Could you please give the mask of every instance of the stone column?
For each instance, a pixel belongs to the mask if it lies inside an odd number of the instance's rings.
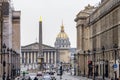
[[[27,52],[27,66],[28,68],[29,60],[29,52]]]
[[[37,60],[38,56],[38,52],[36,52],[36,69],[38,67]]]
[[[53,64],[55,64],[55,52],[53,52]]]
[[[48,52],[46,52],[46,63],[48,63]]]
[[[54,56],[54,61],[55,63],[54,63],[56,67],[56,65],[57,58],[56,57],[57,53],[55,51]]]
[[[49,52],[49,62],[51,65],[51,52]]]
[[[26,56],[27,52],[25,52],[25,64],[27,64],[27,58],[26,60],[27,57]],[[12,62],[13,62],[13,61],[12,60]]]
[[[31,63],[30,64],[34,63],[33,62],[33,53],[31,51],[30,55],[30,59]]]
[[[46,51],[44,54],[44,61],[46,64]]]
[[[51,54],[51,62],[53,65],[53,51]]]
[[[24,56],[23,54],[24,63],[22,64],[25,64],[25,53],[23,51]]]
[[[50,60],[49,55],[50,53],[48,51],[48,65],[50,63],[49,58]]]
[[[36,53],[34,51],[34,59],[33,64],[34,70],[35,68],[35,62],[36,58],[35,57],[36,57]]]

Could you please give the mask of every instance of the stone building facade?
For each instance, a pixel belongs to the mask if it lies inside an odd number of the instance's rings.
[[[110,77],[115,77],[114,71],[117,75],[118,78],[120,74],[119,73],[120,71],[119,66],[119,58],[120,38],[120,4],[120,0],[102,0],[99,6],[94,9],[88,16],[84,19],[84,16],[86,13],[83,15],[80,16],[82,17],[81,19],[79,15],[80,15],[82,11],[78,14],[75,20],[77,23],[77,38],[78,46],[77,44],[78,53],[80,53],[80,58],[81,60],[85,60],[84,63],[80,62],[79,63],[81,67],[80,66],[81,74],[83,74],[88,75],[89,69],[88,65],[91,60],[93,64],[92,65],[93,70],[92,68],[93,73],[95,73],[100,76]],[[115,56],[115,50],[114,52],[113,46],[114,44],[118,45],[117,52]],[[114,69],[113,66],[115,63],[115,61],[118,67]],[[104,45],[105,50],[103,49],[102,48]],[[92,51],[95,49],[97,51]],[[102,51],[104,50],[104,52]],[[116,61],[115,59],[116,57]]]
[[[8,0],[1,0],[0,3],[0,51],[1,49],[0,58],[0,77],[2,77],[4,72],[5,74],[6,72],[5,76],[8,77],[8,76],[13,78],[18,75],[19,75],[20,69],[20,63],[19,61],[20,57],[19,52],[20,54],[20,17],[21,13],[20,15],[21,12],[19,11],[15,11],[11,4],[12,3]],[[4,63],[5,61],[5,66],[3,65]]]
[[[84,10],[80,11],[77,15],[76,19],[75,20],[77,23],[76,27],[77,29],[77,50],[76,57],[77,61],[76,64],[77,62],[76,66],[77,70],[75,70],[79,72],[76,72],[76,75],[80,75],[81,74],[85,75],[86,74],[88,70],[87,66],[88,62],[87,59],[88,61],[88,57],[85,55],[84,54],[84,50],[86,50],[85,54],[86,52],[87,53],[88,48],[89,50],[90,44],[89,46],[90,42],[90,37],[89,39],[90,33],[89,35],[90,31],[90,26],[89,28],[88,23],[89,19],[88,18],[90,14],[94,11],[95,11],[96,8],[93,6],[90,5],[86,6]]]
[[[39,43],[37,42],[35,43],[34,43],[24,46],[21,47],[21,70],[24,71],[24,70],[27,71],[25,70],[32,71],[36,71],[37,70],[38,72],[38,65],[39,67],[38,60],[39,55],[38,57],[39,53]],[[46,45],[42,44],[43,54],[44,61],[43,64],[44,68],[42,69],[46,70],[48,67],[50,70],[51,66],[52,68],[56,68],[56,64],[58,60],[58,50],[53,47]]]
[[[65,67],[63,68],[67,68],[69,66],[70,62],[70,43],[69,38],[66,33],[64,29],[64,25],[62,23],[61,28],[61,29],[59,33],[56,38],[56,40],[54,44],[56,49],[58,49],[59,53],[58,57],[59,59],[60,60],[56,63],[58,63],[62,62]]]

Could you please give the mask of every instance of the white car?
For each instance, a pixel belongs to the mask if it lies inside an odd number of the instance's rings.
[[[33,80],[34,80],[34,78],[38,75],[35,73],[29,73],[30,78]]]
[[[48,74],[46,74],[44,75],[42,80],[52,80],[51,76]]]

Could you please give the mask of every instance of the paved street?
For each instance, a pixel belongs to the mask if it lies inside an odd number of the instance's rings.
[[[89,79],[86,77],[78,76],[74,76],[69,73],[65,72],[64,73],[62,77],[62,79],[59,78],[61,77],[56,74],[53,76],[57,79],[56,80],[92,80],[94,79]],[[98,76],[100,77],[96,77],[97,79],[95,80],[102,80],[102,77]],[[104,80],[112,80],[110,79],[104,78],[106,79]],[[42,78],[39,78],[39,80],[42,80]],[[17,80],[17,79],[18,78],[14,79]],[[19,79],[21,80],[23,78]],[[1,78],[0,80],[2,80]],[[33,80],[33,79],[32,78],[32,80]]]
[[[59,78],[61,77],[56,74],[54,75],[56,79],[57,80],[91,80],[93,79],[89,79],[85,77],[78,76],[74,76],[69,73],[65,72],[62,77],[62,79]],[[17,79],[18,78],[14,79],[17,80]],[[41,80],[41,79],[42,78],[38,79]],[[21,80],[21,79],[20,78],[20,80]]]
[[[74,76],[69,73],[66,73],[66,71],[63,75],[61,80],[91,80],[93,79],[89,79],[85,77],[75,76]],[[55,77],[58,79],[56,80],[60,80],[60,76],[55,75]]]

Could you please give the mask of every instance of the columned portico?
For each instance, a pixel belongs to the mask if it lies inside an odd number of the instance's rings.
[[[37,63],[38,53],[38,46],[37,48],[38,44],[39,43],[35,43],[25,46],[23,46],[21,51],[22,53],[21,52],[21,57],[22,61],[21,59],[22,63],[21,62],[22,65],[21,66],[22,68],[26,68],[26,70],[36,70],[38,65]],[[57,50],[53,47],[45,45],[43,45],[43,51],[44,63],[42,64],[48,65],[46,67],[53,65],[55,65],[52,67],[56,67],[56,64]]]

